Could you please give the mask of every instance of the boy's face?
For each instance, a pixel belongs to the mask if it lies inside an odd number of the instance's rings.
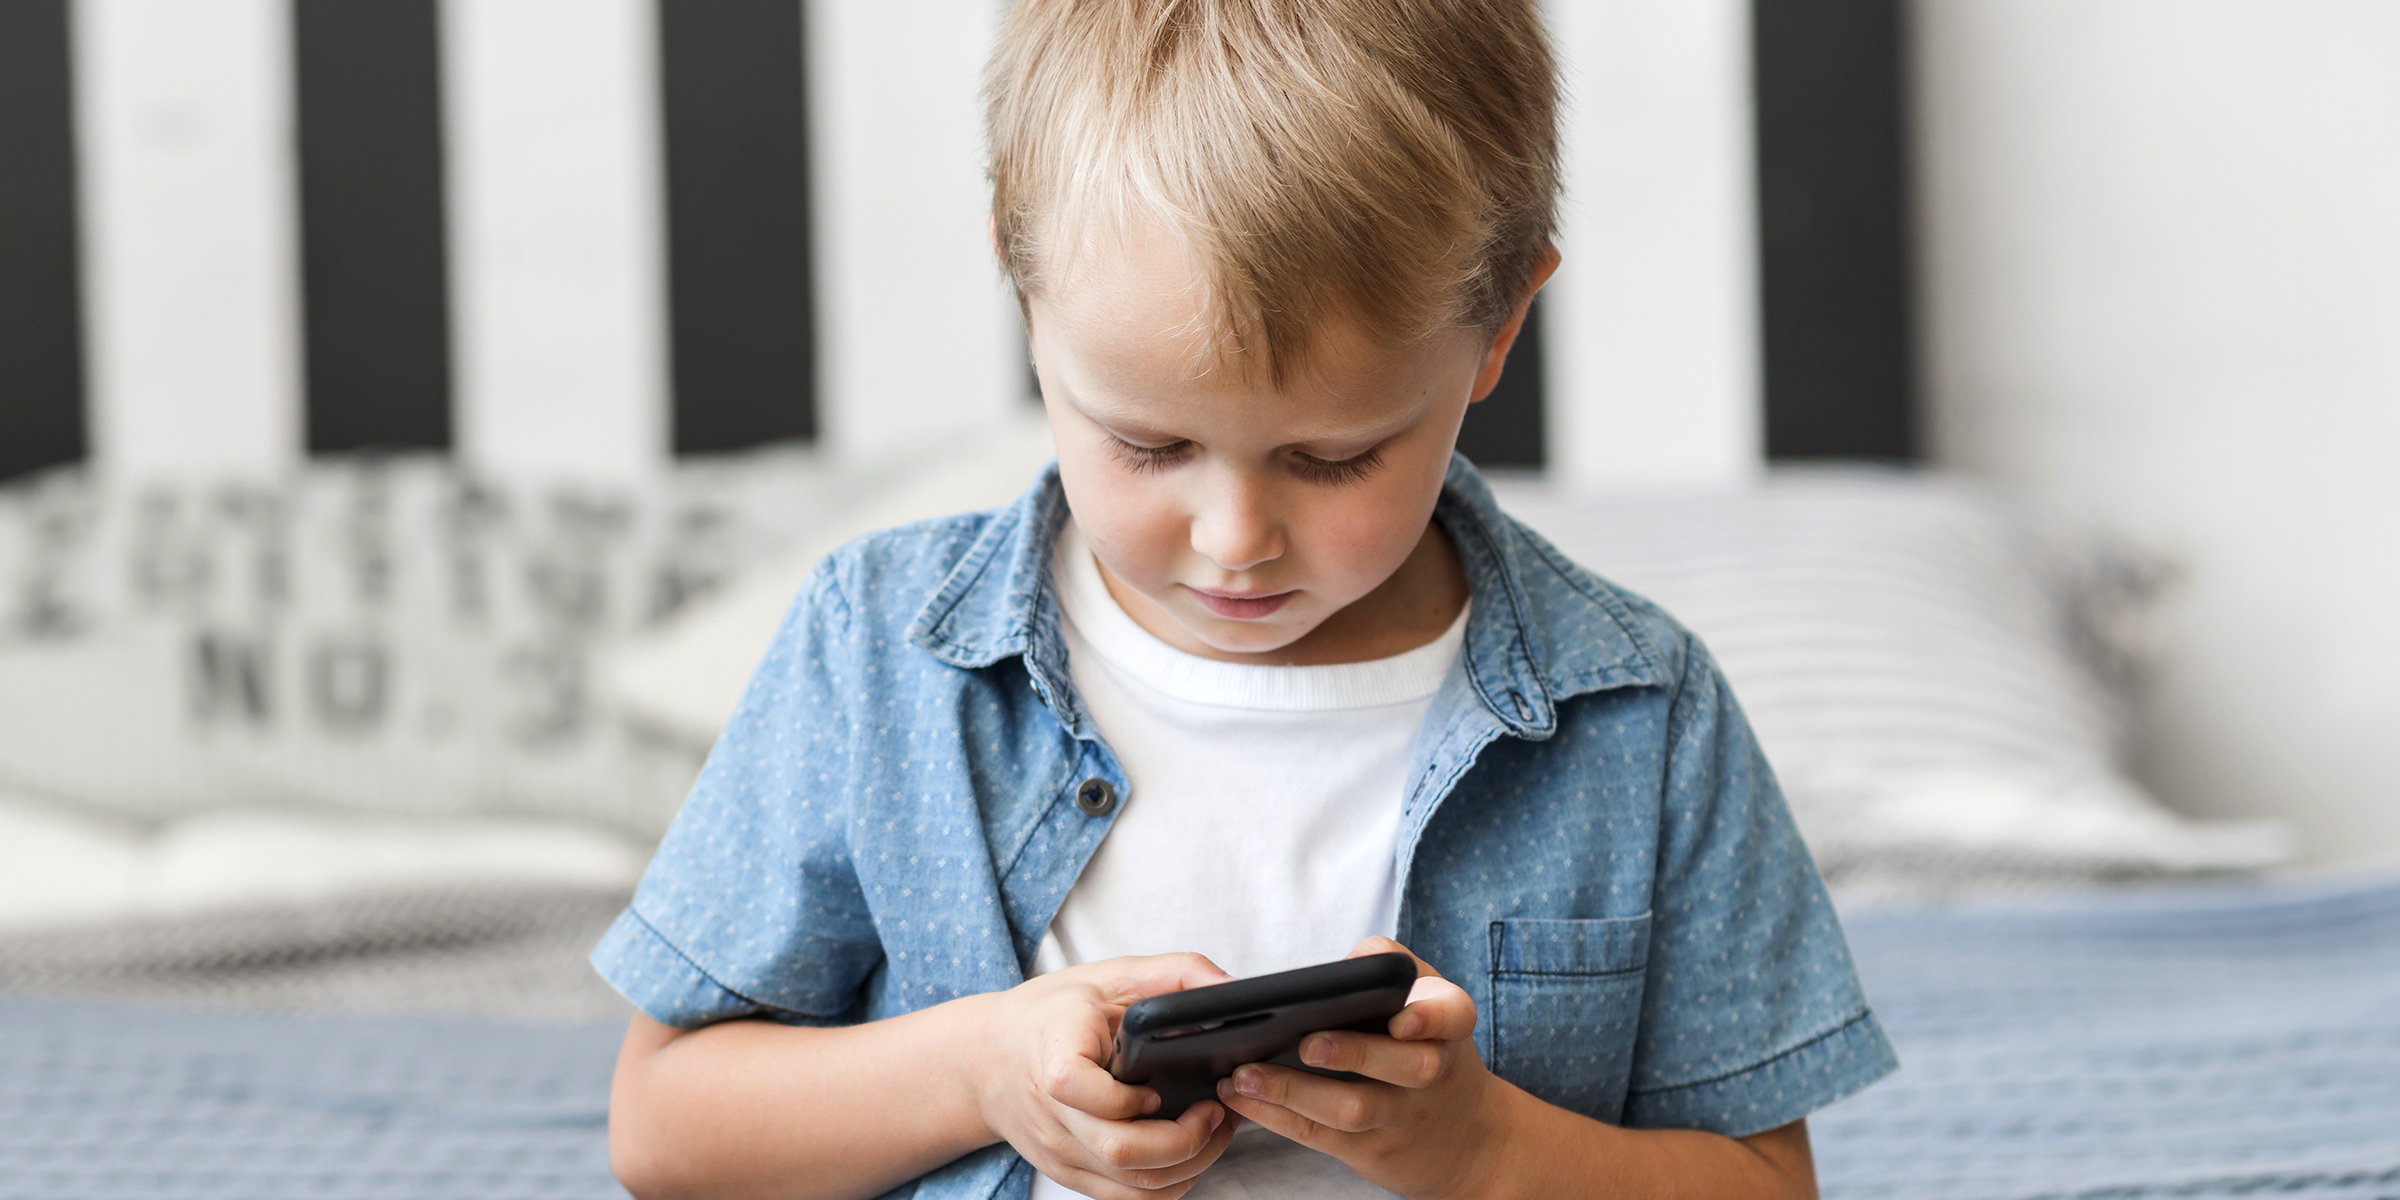
[[[1120,605],[1150,633],[1187,652],[1230,661],[1321,663],[1379,658],[1431,640],[1454,618],[1467,589],[1454,552],[1430,520],[1466,405],[1490,390],[1515,325],[1496,338],[1473,329],[1449,329],[1415,344],[1388,346],[1345,324],[1317,330],[1311,367],[1276,391],[1264,370],[1247,371],[1208,352],[1200,290],[1174,239],[1153,228],[1115,245],[1089,247],[1029,308],[1034,354],[1068,501]]]

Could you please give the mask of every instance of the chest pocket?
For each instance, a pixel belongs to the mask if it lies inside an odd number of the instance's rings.
[[[1492,1070],[1540,1099],[1612,1123],[1621,1116],[1642,999],[1651,917],[1646,915],[1613,919],[1506,919],[1490,923]]]

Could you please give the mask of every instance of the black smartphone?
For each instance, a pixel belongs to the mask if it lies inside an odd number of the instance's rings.
[[[1149,1086],[1159,1092],[1163,1104],[1151,1117],[1174,1120],[1196,1101],[1216,1098],[1215,1083],[1245,1063],[1271,1062],[1338,1079],[1358,1079],[1354,1074],[1308,1067],[1297,1060],[1297,1046],[1310,1033],[1332,1030],[1382,1031],[1404,1007],[1418,974],[1413,958],[1392,951],[1151,997],[1127,1008],[1116,1039],[1112,1073],[1120,1082]]]

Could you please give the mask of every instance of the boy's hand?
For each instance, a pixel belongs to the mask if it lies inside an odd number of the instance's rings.
[[[1117,1026],[1126,1007],[1149,996],[1227,981],[1231,977],[1199,954],[1115,958],[1046,974],[991,997],[980,1054],[973,1065],[979,1106],[987,1126],[1050,1178],[1096,1200],[1179,1197],[1223,1151],[1240,1121],[1213,1102],[1196,1103],[1174,1122],[1138,1119],[1161,1102],[1153,1089],[1120,1083],[1108,1071]]]
[[[1483,1064],[1471,1039],[1477,1012],[1471,997],[1419,959],[1419,977],[1406,1008],[1389,1022],[1389,1035],[1344,1031],[1312,1034],[1299,1047],[1302,1060],[1312,1066],[1355,1072],[1370,1081],[1345,1082],[1270,1064],[1247,1064],[1219,1084],[1219,1095],[1234,1112],[1296,1142],[1338,1158],[1368,1182],[1412,1198],[1457,1194],[1466,1182],[1482,1177],[1481,1160],[1505,1128],[1505,1090]],[[1349,957],[1407,949],[1389,938],[1373,937],[1354,948]]]

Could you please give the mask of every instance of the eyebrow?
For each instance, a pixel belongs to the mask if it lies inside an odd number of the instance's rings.
[[[1187,435],[1117,415],[1097,412],[1070,388],[1062,399],[1084,417],[1121,440],[1153,442],[1191,440]],[[1329,444],[1361,443],[1358,453],[1389,440],[1404,431],[1411,413],[1390,421],[1361,425],[1350,428],[1316,431],[1313,435],[1279,443],[1277,448],[1287,448]]]

